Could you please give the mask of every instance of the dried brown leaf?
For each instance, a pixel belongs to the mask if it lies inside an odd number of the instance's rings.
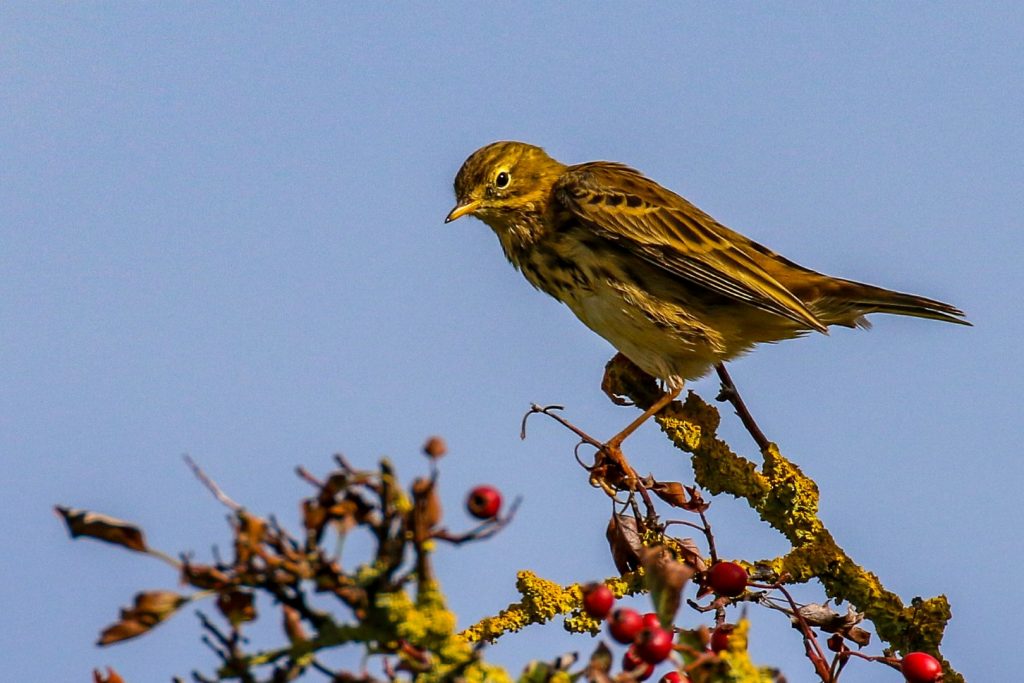
[[[650,490],[669,505],[692,512],[704,512],[710,505],[704,501],[698,488],[690,486],[685,486],[678,482],[661,482],[655,481],[650,486]]]
[[[218,594],[216,603],[219,610],[232,625],[237,626],[242,623],[254,621],[256,617],[256,612],[253,593],[246,591],[235,590]]]
[[[106,675],[102,674],[99,670],[95,669],[93,671],[94,683],[124,683],[124,679],[111,667],[107,666],[106,669]]]
[[[187,598],[171,591],[147,591],[135,595],[133,607],[121,609],[120,620],[104,629],[97,644],[103,646],[133,638],[145,633],[170,616],[186,602]]]
[[[644,569],[645,579],[660,621],[665,628],[669,628],[673,622],[682,600],[682,592],[687,583],[695,573],[695,569],[688,564],[676,559],[672,552],[664,546],[642,548],[639,553],[641,565]]]
[[[613,656],[611,651],[603,641],[600,641],[597,647],[592,654],[586,667],[583,674],[587,681],[591,683],[610,683],[611,679],[609,673],[613,665]]]
[[[319,543],[327,519],[327,511],[319,503],[316,499],[305,499],[302,504],[302,508],[303,524],[308,533]]]
[[[145,541],[143,531],[138,527],[122,520],[85,510],[68,508],[56,506],[55,510],[64,520],[72,538],[83,536],[92,538],[124,547],[137,552],[147,552],[148,548]]]
[[[441,520],[442,516],[442,510],[439,498],[436,491],[435,483],[432,479],[422,478],[417,478],[413,483],[411,488],[414,502],[412,513],[412,526],[414,542],[418,544],[423,543],[431,537],[431,533]]]
[[[606,531],[606,537],[609,543],[614,563],[620,574],[635,570],[639,565],[639,551],[643,546],[637,521],[634,517],[617,513],[612,516]]]
[[[191,564],[187,561],[182,564],[182,581],[199,589],[209,589],[218,590],[224,588],[231,582],[231,578],[222,571],[212,566]]]
[[[282,605],[283,619],[283,628],[291,644],[294,645],[304,642],[308,640],[308,636],[302,623],[301,616],[296,609],[287,605]]]
[[[691,538],[676,539],[675,549],[681,560],[691,566],[698,572],[702,572],[706,571],[707,567],[702,554],[695,541]]]
[[[868,645],[871,637],[869,632],[856,626],[864,619],[864,615],[858,612],[848,605],[846,615],[841,615],[831,608],[827,603],[823,604],[810,603],[803,606],[798,610],[800,615],[809,626],[821,628],[825,632],[834,633],[850,640],[860,646]]]
[[[236,516],[235,542],[236,564],[247,564],[252,557],[256,555],[266,536],[267,530],[267,522],[260,517],[250,514],[244,510],[240,510]]]

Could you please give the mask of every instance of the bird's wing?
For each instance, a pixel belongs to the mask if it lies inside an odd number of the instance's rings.
[[[569,167],[554,187],[555,199],[603,238],[631,248],[650,262],[679,277],[723,295],[793,320],[824,333],[828,330],[800,299],[762,268],[732,235],[736,235],[682,197],[664,188],[627,166],[609,162],[592,162]]]

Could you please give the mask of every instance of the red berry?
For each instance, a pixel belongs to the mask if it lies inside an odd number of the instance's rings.
[[[657,614],[653,612],[645,613],[642,618],[643,620],[643,626],[646,628],[661,628],[661,623],[659,618]]]
[[[637,654],[645,661],[652,664],[657,664],[667,659],[673,649],[673,638],[670,632],[659,627],[646,627],[638,635],[634,644]]]
[[[938,660],[931,655],[923,652],[912,652],[903,657],[901,664],[901,671],[908,682],[913,683],[932,683],[938,680],[942,673],[942,667]]]
[[[476,518],[484,520],[496,517],[502,505],[502,497],[499,491],[495,487],[486,485],[480,485],[471,490],[467,499],[467,508],[470,514]]]
[[[708,570],[706,579],[707,583],[716,594],[727,597],[736,597],[742,594],[746,588],[748,577],[746,570],[739,564],[732,562],[718,562]]]
[[[724,625],[717,628],[712,632],[709,645],[711,650],[716,654],[728,649],[730,637],[733,629],[733,625]]]
[[[659,681],[659,683],[691,683],[691,679],[687,676],[676,671],[672,671],[664,675]]]
[[[623,668],[626,672],[633,672],[635,680],[642,681],[650,677],[653,673],[654,669],[654,665],[644,660],[634,648],[630,647],[623,656],[622,664]]]
[[[590,616],[596,619],[604,619],[610,612],[613,606],[615,599],[614,595],[609,587],[604,584],[598,583],[593,583],[583,587],[583,610]]]
[[[609,632],[613,639],[622,644],[628,644],[632,643],[643,627],[643,620],[639,613],[632,609],[626,608],[620,608],[613,612],[609,621]]]

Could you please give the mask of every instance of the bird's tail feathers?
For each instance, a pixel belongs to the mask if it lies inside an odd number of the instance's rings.
[[[835,324],[862,327],[870,327],[870,323],[862,316],[873,313],[883,313],[930,319],[970,326],[973,324],[964,318],[965,313],[952,305],[936,300],[916,295],[903,293],[852,281],[842,281],[841,292],[837,292],[835,297],[826,297],[832,300],[833,305],[825,304],[822,308],[829,311],[832,315],[825,314],[826,319],[833,318]],[[838,306],[834,305],[839,302],[843,302]]]

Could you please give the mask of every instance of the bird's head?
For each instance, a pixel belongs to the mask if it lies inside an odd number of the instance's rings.
[[[474,215],[498,230],[526,214],[541,213],[547,205],[552,186],[566,167],[552,158],[541,148],[521,142],[501,141],[480,148],[467,158],[455,178],[454,186],[457,203],[445,219],[446,223],[467,215]]]

